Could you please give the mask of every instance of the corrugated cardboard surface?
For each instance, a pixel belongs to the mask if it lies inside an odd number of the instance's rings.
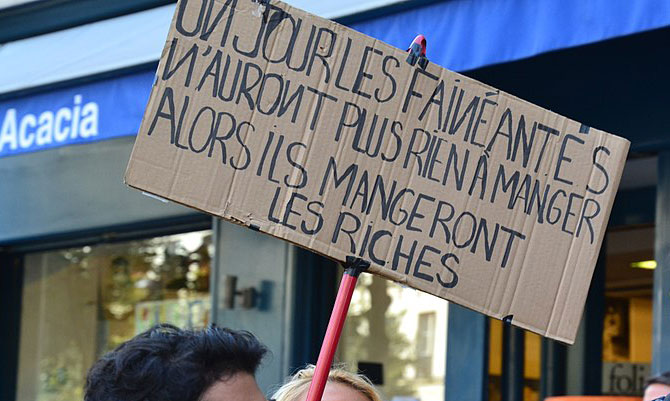
[[[431,63],[425,71],[406,62],[407,53],[347,28],[273,0],[267,7],[250,0],[207,1],[181,0],[178,5],[157,73],[157,77],[126,173],[128,185],[259,230],[341,261],[352,254],[370,261],[374,273],[449,300],[563,342],[573,343],[594,267],[629,146],[629,141],[578,123]]]

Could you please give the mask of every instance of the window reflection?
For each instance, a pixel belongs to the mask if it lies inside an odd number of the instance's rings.
[[[384,394],[384,398],[393,401],[438,401],[444,399],[444,387],[446,358],[447,312],[447,302],[441,299],[369,274],[365,274],[360,276],[351,304],[338,349],[339,359],[351,369],[360,368],[361,364],[382,364],[383,382],[377,386]]]
[[[609,230],[606,242],[606,253],[605,306],[602,337],[603,343],[602,393],[610,395],[625,395],[642,396],[644,381],[651,373],[652,347],[652,305],[654,238],[654,226],[627,226]]]
[[[209,280],[213,250],[210,230],[129,242],[81,247],[26,255],[23,295],[17,400],[59,401],[82,399],[86,371],[100,355],[156,323],[167,322],[183,327],[203,327],[208,324],[210,311]]]

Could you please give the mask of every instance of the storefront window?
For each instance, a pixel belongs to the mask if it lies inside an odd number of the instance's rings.
[[[417,291],[365,273],[360,278],[354,294],[338,351],[340,361],[345,363],[350,369],[368,372],[367,367],[373,366],[372,372],[381,373],[380,377],[372,377],[388,401],[438,401],[444,399],[444,390],[446,355],[447,315],[447,302],[434,296]]]
[[[213,249],[210,230],[129,242],[73,248],[26,255],[24,280],[17,394],[17,401],[60,401],[81,400],[87,370],[98,357],[138,333],[159,322],[168,322],[181,327],[202,327],[208,324],[210,310],[209,279]]]
[[[541,351],[541,336],[529,331],[524,331],[523,374],[523,401],[540,401],[540,397]],[[503,363],[502,359],[503,351],[503,332],[504,324],[501,320],[489,318],[489,372],[488,383],[489,401],[500,401],[502,398],[502,377]]]
[[[649,374],[652,354],[652,300],[654,259],[654,227],[626,227],[608,232],[607,247],[605,297],[605,311],[603,331],[603,363],[602,390],[603,394],[621,395],[642,395],[644,381]]]

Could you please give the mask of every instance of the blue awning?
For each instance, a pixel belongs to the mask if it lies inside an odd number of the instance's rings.
[[[670,25],[670,1],[663,0],[450,0],[415,8],[352,24],[352,28],[400,48],[406,47],[416,34],[422,33],[427,36],[428,56],[431,61],[451,70],[462,71],[489,65],[516,60],[555,50],[577,46],[663,27]]]
[[[424,33],[428,39],[428,56],[432,61],[452,70],[461,71],[498,63],[520,59],[550,51],[599,41],[670,25],[670,0],[458,0],[430,1],[428,5],[406,8],[425,1],[360,0],[361,7],[401,5],[402,11],[375,17],[379,10],[362,8],[363,12],[353,17],[336,14],[326,3],[346,6],[353,10],[354,1],[325,0],[315,3],[311,0],[287,0],[297,6],[310,6],[311,11],[333,18],[356,18],[357,22],[349,24],[353,28],[399,48],[405,48],[417,33]],[[0,93],[7,93],[133,66],[159,59],[174,8],[172,4],[166,6],[27,39],[0,45]]]

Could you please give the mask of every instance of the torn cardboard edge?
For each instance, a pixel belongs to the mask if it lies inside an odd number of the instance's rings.
[[[574,338],[595,263],[627,153],[628,142],[540,108],[508,94],[429,63],[425,69],[405,63],[406,53],[342,26],[274,1],[265,3],[261,18],[253,13],[263,4],[249,0],[181,0],[178,4],[151,95],[126,174],[127,185],[277,237],[340,262],[352,254],[371,261],[371,272],[499,319],[513,314],[512,324],[570,343]]]

